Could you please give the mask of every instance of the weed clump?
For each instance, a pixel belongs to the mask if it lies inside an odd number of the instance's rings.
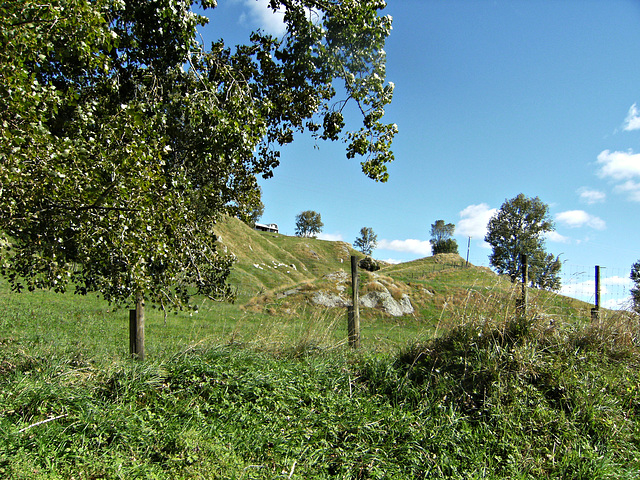
[[[438,337],[415,343],[400,351],[390,366],[371,364],[363,371],[363,380],[371,390],[384,394],[393,404],[413,409],[424,408],[431,415],[457,422],[462,430],[470,432],[469,444],[458,448],[472,449],[471,443],[482,444],[485,457],[481,464],[502,478],[525,477],[584,478],[589,475],[600,478],[616,471],[614,466],[630,462],[638,468],[638,415],[640,404],[638,364],[637,318],[621,312],[595,325],[555,325],[544,316],[521,318],[510,316],[465,318],[460,324],[449,327]],[[433,443],[429,447],[433,455],[440,456],[446,448]]]
[[[598,324],[576,315],[568,320],[532,303],[525,318],[515,317],[513,293],[484,283],[475,284],[460,297],[434,282],[425,298],[442,297],[442,311],[429,310],[428,329],[418,321],[362,317],[362,350],[347,348],[344,312],[300,307],[292,314],[275,317],[217,306],[207,322],[189,317],[164,326],[161,317],[148,317],[151,356],[143,363],[130,361],[115,319],[108,324],[104,312],[93,306],[91,317],[74,302],[73,318],[82,316],[83,322],[68,322],[68,316],[30,306],[26,315],[21,308],[10,315],[17,320],[0,324],[0,478],[64,478],[347,478],[351,479],[404,478],[468,479],[473,478],[635,478],[640,470],[640,365],[638,316],[606,313]],[[387,277],[375,278],[386,288]],[[273,303],[291,300],[274,296]]]

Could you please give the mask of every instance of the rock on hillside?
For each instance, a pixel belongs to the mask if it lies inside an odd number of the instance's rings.
[[[409,296],[402,287],[398,285],[391,279],[375,273],[367,274],[367,281],[362,288],[363,293],[359,298],[359,305],[366,308],[373,308],[381,310],[390,315],[397,316],[412,314],[414,310]],[[351,305],[352,300],[346,296],[347,285],[350,284],[349,275],[343,271],[339,271],[324,276],[325,280],[329,281],[329,285],[315,292],[310,299],[313,304],[330,308],[337,307],[345,307]]]
[[[265,309],[271,313],[284,312],[293,313],[296,309],[308,304],[325,308],[345,308],[352,304],[350,289],[350,275],[343,270],[338,270],[325,275],[318,281],[305,283],[296,287],[283,290],[278,293],[268,293],[252,298],[246,306],[250,309]],[[359,304],[363,308],[374,309],[396,317],[413,314],[414,310],[409,294],[409,288],[403,284],[397,283],[392,279],[375,273],[367,273],[361,289]],[[279,304],[278,308],[274,307]]]

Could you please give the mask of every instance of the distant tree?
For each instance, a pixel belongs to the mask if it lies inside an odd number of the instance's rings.
[[[239,209],[239,213],[238,215],[241,220],[254,229],[256,223],[258,222],[264,213],[265,206],[262,201],[262,189],[258,186],[246,195],[245,203]]]
[[[554,255],[542,251],[538,251],[530,262],[529,271],[529,276],[532,286],[538,288],[551,291],[558,291],[561,286],[561,281],[559,275],[562,264],[558,256],[554,257]]]
[[[321,220],[321,215],[314,211],[307,210],[302,212],[296,216],[296,236],[305,237],[311,237],[315,238],[317,234],[321,232],[324,225]]]
[[[640,314],[640,260],[632,265],[630,277],[634,284],[630,291],[632,299],[632,308],[636,313]]]
[[[458,246],[455,239],[451,238],[455,231],[455,225],[451,223],[445,224],[443,220],[438,220],[433,224],[431,226],[431,238],[430,242],[432,247],[432,251],[433,255],[444,253],[458,253]]]
[[[485,240],[493,249],[492,253],[489,258],[491,264],[499,274],[508,274],[514,283],[521,275],[521,266],[520,257],[523,253],[529,257],[529,279],[538,287],[540,282],[544,285],[556,285],[559,289],[559,281],[557,277],[561,266],[558,258],[547,254],[544,247],[544,234],[554,230],[554,224],[550,218],[548,205],[541,201],[538,197],[532,198],[527,197],[522,193],[512,199],[506,200],[496,214],[490,219]],[[536,275],[541,275],[538,283]]]
[[[374,232],[371,227],[363,227],[360,231],[360,236],[355,240],[354,245],[361,252],[366,255],[371,255],[372,251],[377,247],[377,236]]]
[[[254,205],[252,209],[248,213],[248,223],[251,227],[255,227],[255,225],[260,219],[264,213],[264,209],[265,207],[261,200],[258,204]]]

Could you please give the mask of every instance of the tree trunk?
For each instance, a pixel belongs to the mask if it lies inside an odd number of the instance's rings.
[[[352,305],[348,310],[348,342],[351,347],[355,348],[359,348],[360,344],[360,328],[359,305],[358,264],[356,256],[351,256],[352,289]]]
[[[136,308],[131,310],[129,318],[130,322],[130,354],[133,359],[144,360],[145,353],[144,344],[144,325],[145,321],[144,312],[144,300],[142,295],[138,295],[136,301]]]

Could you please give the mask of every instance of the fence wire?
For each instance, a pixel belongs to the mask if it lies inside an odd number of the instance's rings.
[[[610,309],[628,309],[631,303],[630,290],[634,284],[629,277],[630,267],[623,268],[604,266],[600,266],[600,307]],[[590,303],[595,305],[596,293],[596,278],[595,265],[589,266],[574,265],[564,263],[560,274],[562,282],[561,294]]]

